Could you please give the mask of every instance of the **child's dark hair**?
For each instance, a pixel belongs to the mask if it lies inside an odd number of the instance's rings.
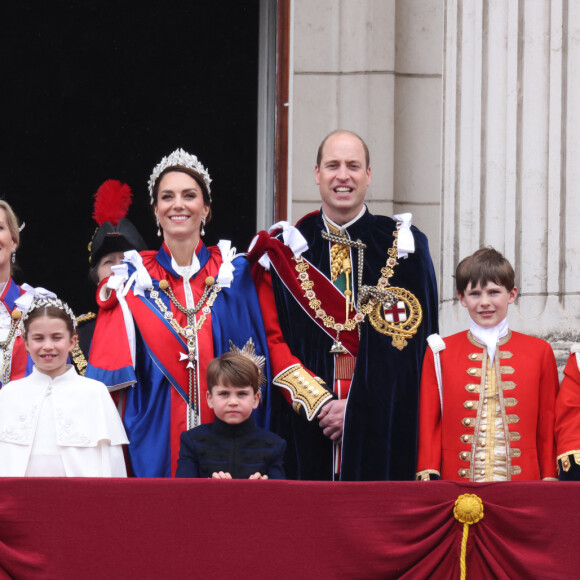
[[[47,303],[46,305],[38,306],[28,312],[23,321],[24,333],[24,339],[27,336],[31,322],[37,318],[46,317],[60,319],[64,321],[71,337],[76,335],[76,328],[70,315],[63,309]]]
[[[508,260],[499,252],[491,247],[485,247],[478,250],[473,254],[465,258],[458,264],[455,275],[457,292],[463,296],[468,285],[470,282],[472,288],[479,284],[482,288],[490,282],[503,286],[510,292],[515,286],[515,274],[513,268]]]
[[[259,370],[255,363],[245,356],[234,352],[226,352],[218,358],[214,358],[208,365],[206,374],[207,380],[207,387],[210,392],[215,385],[219,383],[225,386],[244,387],[251,386],[255,394],[259,392]]]

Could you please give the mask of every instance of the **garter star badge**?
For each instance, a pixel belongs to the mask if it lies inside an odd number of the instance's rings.
[[[410,292],[400,287],[389,287],[379,299],[375,295],[363,306],[363,310],[369,317],[369,321],[378,332],[392,337],[392,345],[401,351],[408,345],[407,339],[412,338],[416,333],[422,321],[422,309],[418,299]]]

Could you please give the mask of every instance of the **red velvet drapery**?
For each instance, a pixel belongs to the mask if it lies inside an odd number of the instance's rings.
[[[567,578],[575,576],[577,547],[580,543],[580,484],[551,482],[467,484],[444,482],[331,483],[270,481],[51,479],[0,479],[0,578],[189,578],[316,579],[459,578],[459,559],[463,526],[453,516],[454,501],[463,493],[477,494],[484,503],[484,519],[470,527],[467,554],[467,579],[487,578]]]

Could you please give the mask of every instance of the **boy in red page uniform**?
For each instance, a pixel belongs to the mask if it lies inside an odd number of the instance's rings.
[[[493,248],[482,248],[459,263],[456,272],[456,288],[461,305],[468,309],[471,319],[470,329],[443,339],[436,335],[429,337],[430,348],[425,355],[422,373],[420,397],[417,479],[446,479],[478,482],[547,479],[556,479],[556,453],[554,433],[555,404],[558,388],[557,368],[553,351],[548,343],[540,339],[509,330],[507,316],[508,307],[517,297],[512,265]]]
[[[571,347],[571,352],[564,371],[564,376],[558,396],[556,407],[556,436],[559,479],[563,481],[580,481],[580,343],[574,343]]]

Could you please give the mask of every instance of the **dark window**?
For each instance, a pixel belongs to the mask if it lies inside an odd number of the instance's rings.
[[[198,156],[211,173],[214,219],[207,228],[206,243],[215,244],[219,238],[231,239],[240,251],[245,249],[255,231],[256,196],[257,77],[259,1],[227,2],[179,0],[163,2],[4,2],[0,14],[4,26],[0,42],[2,91],[0,115],[1,155],[0,192],[26,224],[18,256],[21,269],[16,281],[49,287],[68,301],[78,313],[94,306],[94,287],[86,280],[88,267],[87,247],[96,225],[92,219],[92,195],[105,179],[118,179],[131,185],[135,197],[129,215],[153,250],[159,245],[149,203],[146,184],[153,166],[178,146]]]

